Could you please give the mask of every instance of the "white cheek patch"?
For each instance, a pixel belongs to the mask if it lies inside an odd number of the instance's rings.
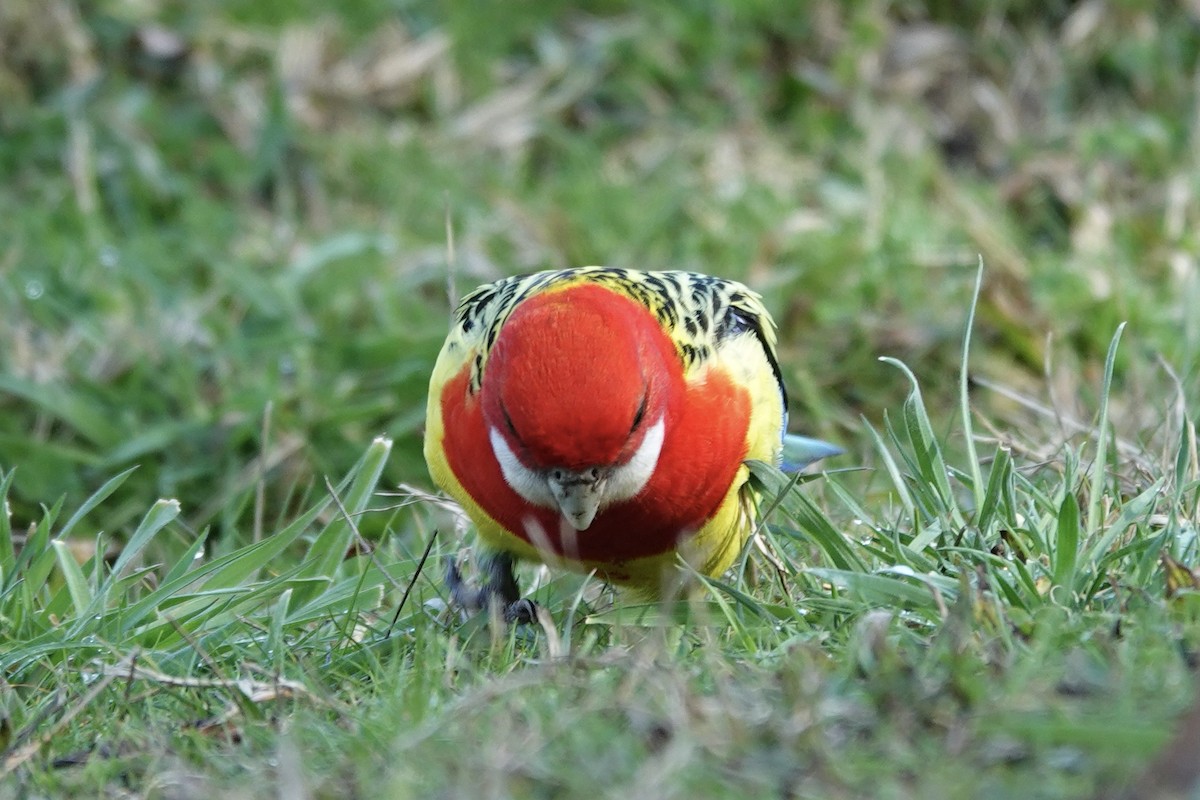
[[[495,428],[489,428],[489,439],[505,480],[522,498],[535,505],[556,510],[557,506],[547,481],[539,472],[530,469],[522,464],[501,433]]]
[[[664,441],[665,431],[664,417],[660,419],[646,431],[642,442],[630,460],[625,464],[613,469],[608,477],[605,493],[601,503],[601,507],[616,502],[629,499],[637,495],[648,483],[656,467]]]
[[[661,418],[646,431],[642,442],[628,462],[611,470],[606,480],[599,506],[601,508],[635,497],[648,483],[656,467],[665,438],[665,421]],[[558,506],[548,482],[543,474],[524,465],[517,456],[498,429],[489,428],[489,440],[506,482],[524,499],[534,505],[557,510]]]

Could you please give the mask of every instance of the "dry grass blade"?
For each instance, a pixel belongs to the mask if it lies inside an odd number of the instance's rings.
[[[120,678],[130,680],[141,680],[168,686],[198,689],[222,689],[238,693],[255,702],[261,699],[275,699],[280,697],[303,696],[319,704],[327,704],[324,699],[314,694],[301,682],[284,678],[273,678],[269,681],[260,681],[247,678],[230,679],[216,678],[202,678],[170,675],[138,664],[132,656],[118,663],[102,665],[97,672],[106,678]]]
[[[389,638],[409,598],[413,588],[421,574],[431,552],[437,536],[437,529],[434,529],[415,569],[413,576],[406,587],[384,638]]]

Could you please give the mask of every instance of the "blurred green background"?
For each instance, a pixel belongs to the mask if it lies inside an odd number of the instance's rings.
[[[919,375],[936,418],[951,419],[962,332],[978,257],[987,265],[973,355],[974,403],[1004,436],[1029,452],[1072,427],[1052,424],[1011,395],[1089,419],[1107,346],[1118,322],[1129,319],[1112,406],[1120,431],[1152,442],[1179,389],[1195,404],[1200,353],[1198,66],[1200,7],[1196,2],[885,2],[487,3],[378,0],[351,3],[4,0],[0,19],[0,469],[15,468],[14,527],[27,526],[41,504],[78,502],[120,469],[140,468],[92,521],[106,531],[122,530],[157,496],[180,498],[185,525],[243,539],[249,535],[256,485],[264,484],[267,519],[287,518],[326,474],[342,475],[376,434],[397,440],[385,481],[428,484],[419,450],[427,376],[446,328],[451,295],[507,274],[580,264],[692,269],[742,279],[763,292],[779,324],[795,429],[847,444],[851,463],[870,463],[860,418],[876,421],[903,398],[908,384],[878,356],[899,357]]]

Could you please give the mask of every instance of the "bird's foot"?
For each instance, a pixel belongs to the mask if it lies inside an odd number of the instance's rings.
[[[516,601],[502,608],[501,613],[506,622],[518,624],[530,624],[537,621],[538,605],[528,598],[521,598]]]
[[[520,597],[512,567],[512,558],[502,553],[490,557],[484,562],[485,582],[478,588],[471,588],[464,579],[454,558],[447,559],[446,582],[453,602],[468,611],[488,610],[494,605],[506,623],[527,624],[537,620],[537,606],[532,600]]]

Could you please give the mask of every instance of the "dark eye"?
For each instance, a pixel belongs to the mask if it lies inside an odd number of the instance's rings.
[[[521,439],[517,432],[513,423],[507,411],[508,410],[501,405],[501,409],[503,420],[508,431],[516,442],[520,443]]]
[[[641,423],[644,417],[646,411],[648,398],[644,393],[641,402],[635,414],[630,431],[631,433],[637,429]]]

